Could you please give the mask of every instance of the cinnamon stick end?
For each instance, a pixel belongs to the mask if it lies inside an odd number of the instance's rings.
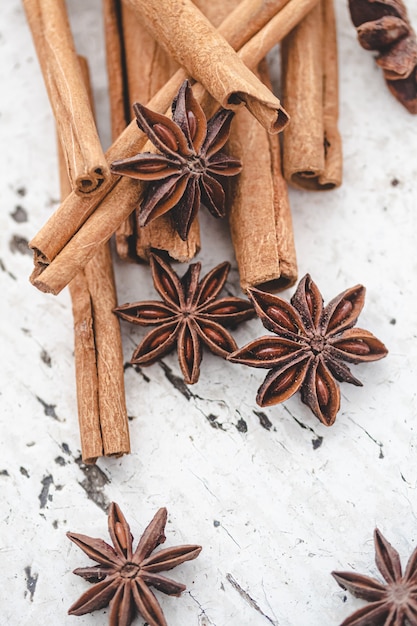
[[[88,172],[76,178],[74,191],[78,195],[82,197],[93,193],[100,188],[103,183],[110,177],[110,170],[98,165],[89,170]]]

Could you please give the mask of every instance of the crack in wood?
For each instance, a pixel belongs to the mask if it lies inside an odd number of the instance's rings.
[[[317,435],[313,428],[305,424],[291,413],[288,408],[284,406],[283,408],[302,429],[310,431],[314,436],[315,437],[311,440],[312,442],[312,446],[314,450],[318,449],[322,444],[323,440],[323,436]]]
[[[52,360],[48,352],[43,348],[42,348],[40,356],[41,360],[49,367],[53,366],[52,365]]]
[[[384,459],[385,458],[383,452],[383,443],[374,438],[364,427],[357,423],[349,416],[348,417],[352,423],[363,431],[379,448],[379,454],[378,458],[380,459]]]
[[[250,594],[243,589],[230,573],[226,574],[226,578],[231,585],[248,604],[259,613],[268,621],[274,626],[278,626],[278,621],[273,619],[263,612],[256,601],[250,596]]]
[[[201,411],[204,416],[209,423],[212,428],[219,430],[225,431],[225,429],[223,426],[223,424],[218,421],[218,416],[215,415],[211,413],[207,415],[202,411]]]
[[[235,425],[235,426],[238,431],[238,432],[245,433],[248,431],[248,427],[246,421],[241,417]]]
[[[259,418],[259,422],[262,427],[268,431],[270,431],[273,426],[272,422],[270,421],[268,417],[264,412],[260,411],[253,410],[253,413]]]
[[[187,592],[189,596],[197,605],[200,611],[200,613],[198,616],[198,626],[216,626],[214,622],[208,617],[205,610],[197,599],[198,598],[194,597],[190,591],[187,591]]]
[[[8,274],[8,276],[14,280],[17,280],[16,276],[13,274],[8,270],[7,269],[1,258],[0,261],[0,270],[1,270],[7,274]]]
[[[148,383],[152,380],[144,373],[142,368],[138,365],[127,362],[123,364],[123,370],[125,371],[130,368],[133,369],[136,373],[140,374],[144,381]]]
[[[41,482],[42,486],[42,489],[38,497],[40,502],[40,507],[41,509],[45,508],[47,502],[52,500],[52,495],[49,494],[50,487],[53,482],[53,476],[50,474],[43,478]]]
[[[55,411],[56,404],[49,404],[47,403],[42,399],[38,396],[36,396],[36,399],[41,403],[44,408],[44,414],[49,417],[51,417],[57,421],[61,421],[59,417],[57,415]]]
[[[15,222],[20,223],[26,222],[28,219],[27,211],[20,205],[16,205],[13,212],[9,214]]]
[[[29,244],[28,240],[24,237],[19,235],[13,235],[9,242],[9,247],[12,253],[18,252],[23,255],[27,255],[32,256],[32,252],[30,248],[29,249]]]
[[[159,364],[163,371],[168,381],[172,384],[174,388],[178,391],[189,401],[190,399],[195,397],[181,377],[174,374],[172,370],[165,362],[161,360]]]
[[[87,465],[82,462],[82,458],[80,455],[75,461],[83,473],[85,477],[83,481],[79,482],[80,486],[85,490],[87,497],[91,500],[106,513],[110,505],[110,502],[104,492],[104,487],[111,482],[110,481],[106,474],[96,465]]]
[[[38,574],[32,574],[31,570],[31,566],[26,566],[24,570],[26,577],[26,584],[27,592],[24,593],[26,597],[26,593],[29,592],[30,596],[30,601],[33,602],[33,597],[36,589],[36,585],[38,580]]]

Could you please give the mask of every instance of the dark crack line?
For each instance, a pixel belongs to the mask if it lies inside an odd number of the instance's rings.
[[[81,457],[75,459],[75,461],[83,473],[85,478],[79,483],[86,493],[88,498],[92,501],[106,513],[110,504],[109,500],[104,492],[104,488],[110,481],[106,474],[96,465],[87,465],[83,463]]]
[[[56,404],[49,404],[47,403],[42,399],[38,396],[36,396],[36,398],[41,405],[42,403],[42,405],[44,409],[44,414],[49,417],[51,417],[57,421],[61,421],[57,415],[55,411]]]
[[[32,602],[35,591],[38,578],[38,574],[36,574],[32,575],[31,570],[31,566],[26,566],[24,570],[26,577],[26,588],[30,595],[30,601]]]
[[[313,428],[305,424],[300,420],[295,417],[289,410],[286,406],[283,406],[283,408],[292,418],[302,429],[310,431],[314,436],[312,440],[313,449],[316,449],[320,447],[323,441],[323,437],[319,435],[315,432]]]
[[[191,470],[190,469],[191,474],[198,480],[199,480],[210,494],[217,500],[219,500],[219,499],[214,492],[211,491],[208,486],[206,481],[200,477]]]
[[[38,497],[40,501],[40,509],[44,509],[48,501],[52,499],[52,497],[49,493],[50,487],[53,482],[53,477],[49,474],[43,478],[41,482],[42,486],[42,489]]]
[[[172,384],[174,388],[178,391],[189,401],[190,399],[195,397],[181,377],[174,374],[173,370],[163,361],[159,361],[159,365],[162,369],[168,381]]]
[[[274,626],[278,626],[278,621],[274,620],[270,617],[264,613],[257,603],[239,584],[233,577],[230,573],[226,574],[226,578],[231,585],[248,604],[259,613],[269,621]]]
[[[375,439],[364,427],[357,423],[349,416],[348,415],[349,420],[356,426],[362,430],[379,448],[379,459],[383,459],[384,457],[383,450],[383,443]]]
[[[260,411],[253,410],[253,413],[258,417],[260,425],[265,429],[269,432],[273,426],[272,422],[270,421],[268,417],[264,412]]]
[[[193,595],[189,590],[188,592],[187,592],[190,597],[197,605],[200,611],[200,613],[199,617],[203,617],[205,622],[205,624],[209,624],[213,626],[216,626],[214,622],[208,617],[206,612],[199,601]]]

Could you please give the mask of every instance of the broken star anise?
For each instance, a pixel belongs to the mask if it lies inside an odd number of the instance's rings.
[[[145,326],[158,326],[154,330],[150,331],[133,353],[131,364],[150,365],[170,352],[177,346],[179,362],[186,383],[191,384],[198,382],[203,344],[215,354],[224,358],[238,346],[224,326],[234,326],[243,321],[255,317],[255,311],[248,300],[230,296],[218,299],[217,297],[224,285],[231,265],[226,262],[218,265],[199,282],[201,263],[191,264],[181,279],[160,255],[153,253],[149,257],[155,287],[163,301],[148,301],[124,304],[115,308],[114,312],[123,319],[129,322]]]
[[[404,575],[402,571],[399,554],[383,536],[379,530],[375,529],[374,533],[375,553],[376,564],[386,582],[384,583],[372,578],[352,572],[332,572],[333,576],[341,587],[348,590],[356,597],[367,600],[370,604],[356,611],[340,625],[345,626],[417,626],[417,549],[415,549],[409,559]]]
[[[234,176],[241,171],[241,164],[239,160],[220,152],[228,139],[233,112],[221,108],[208,122],[201,107],[194,97],[189,83],[185,80],[172,104],[172,119],[153,111],[138,103],[133,106],[139,127],[161,153],[144,152],[126,159],[114,161],[111,165],[112,172],[142,180],[151,181],[147,187],[139,210],[139,225],[144,226],[152,220],[170,211],[175,228],[182,239],[186,239],[192,222],[202,202],[214,217],[225,217],[225,194],[217,176]]]
[[[155,548],[165,541],[164,529],[167,521],[167,510],[161,507],[144,532],[135,550],[132,549],[133,538],[128,524],[118,505],[113,502],[110,507],[108,519],[109,532],[114,548],[103,540],[73,533],[67,533],[68,538],[84,551],[98,565],[76,569],[73,573],[94,584],[70,608],[68,613],[72,615],[83,615],[103,608],[110,604],[109,626],[129,626],[138,612],[150,626],[168,626],[161,608],[150,586],[169,595],[179,596],[186,586],[160,574],[160,572],[172,569],[183,562],[194,559],[200,554],[201,547],[197,545],[182,545],[161,550],[152,555]]]
[[[258,391],[257,402],[261,407],[283,402],[300,390],[302,400],[323,424],[331,426],[340,407],[340,389],[336,381],[344,381],[358,385],[362,384],[352,373],[344,362],[357,363],[378,360],[387,355],[384,344],[368,331],[353,327],[364,305],[365,287],[358,285],[341,293],[324,307],[322,297],[316,285],[308,274],[300,282],[290,304],[277,296],[254,289],[249,290],[249,295],[264,326],[278,336],[263,336],[228,356],[228,360],[254,367],[271,369]]]
[[[357,30],[358,39],[362,47],[368,50],[375,50],[379,52],[376,62],[382,68],[387,85],[394,97],[413,114],[417,114],[417,37],[408,18],[406,6],[402,0],[349,0],[349,7],[352,20]]]

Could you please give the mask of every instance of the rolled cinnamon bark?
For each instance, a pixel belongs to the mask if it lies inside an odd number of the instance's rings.
[[[102,0],[106,55],[106,62],[109,90],[112,135],[113,141],[123,132],[131,118],[126,63],[126,33],[124,32],[121,0]],[[133,213],[121,223],[115,233],[116,250],[120,258],[126,260],[136,260],[136,231]]]
[[[148,0],[144,3],[140,0],[126,0],[144,21],[146,27],[153,36],[181,66],[185,68],[191,77],[202,84],[205,88],[222,107],[233,108],[244,103],[265,127],[271,130],[279,131],[286,125],[288,118],[279,101],[254,75],[245,65],[233,49],[190,0],[166,0],[162,3],[158,0]]]
[[[277,291],[291,286],[297,280],[297,267],[291,215],[287,189],[281,170],[280,148],[277,135],[268,134],[246,110],[237,111],[229,141],[230,152],[241,160],[243,166],[241,174],[231,182],[231,193],[229,213],[229,220],[233,245],[238,266],[242,291],[255,286],[270,291]],[[262,62],[260,69],[260,74],[263,81],[269,83],[266,62]]]
[[[97,251],[95,255],[85,268],[85,275],[91,300],[98,375],[98,397],[100,426],[103,444],[103,451],[106,456],[120,456],[130,452],[129,430],[125,398],[123,355],[119,321],[112,311],[117,305],[117,301],[111,254],[109,244],[103,244]]]
[[[109,169],[100,143],[82,77],[69,24],[64,0],[23,0],[23,3],[43,75],[51,106],[54,114],[58,132],[72,189],[80,196],[93,194],[110,175]]]
[[[102,0],[106,56],[106,63],[108,82],[110,110],[111,131],[113,142],[125,129],[129,120],[128,109],[128,103],[126,100],[126,93],[127,87],[125,77],[125,58],[123,34],[121,4],[121,0]]]
[[[123,358],[119,321],[112,312],[117,303],[111,255],[109,245],[105,244],[99,247],[95,255],[69,284],[74,320],[74,345],[78,414],[81,444],[82,458],[85,463],[94,463],[100,455],[117,456],[130,452],[130,447],[124,385]],[[62,198],[71,190],[65,166],[62,148],[59,152],[60,185]],[[92,102],[92,96],[89,83],[87,62],[80,56],[82,72]]]
[[[119,179],[113,177],[104,194],[105,198],[99,206],[86,200],[81,207],[73,196],[61,206],[30,244],[34,250],[36,266],[31,278],[32,283],[41,290],[57,294],[70,281],[75,274],[94,254],[98,242],[107,241],[120,224],[134,209],[141,200],[144,184],[127,178]],[[245,44],[239,53],[243,61],[254,68],[275,43],[282,40],[319,0],[291,0],[262,29]],[[109,150],[107,154],[109,161],[132,155],[144,149],[144,137],[132,122]],[[169,103],[162,107],[161,103],[174,85],[178,90],[177,77],[184,78],[184,73],[180,70],[147,106],[160,112],[166,111]],[[239,29],[239,13],[237,9],[236,18],[236,29]],[[247,24],[241,31],[247,34]],[[73,220],[69,228],[66,219]],[[58,232],[61,241],[56,241]],[[73,236],[69,234],[72,230]]]
[[[338,112],[338,93],[337,48],[333,0],[321,0],[320,4],[315,7],[282,42],[282,54],[283,98],[291,116],[291,124],[283,135],[283,158],[284,174],[287,181],[296,187],[311,190],[322,190],[331,189],[340,185],[342,181],[342,156],[341,141],[337,126]]]

